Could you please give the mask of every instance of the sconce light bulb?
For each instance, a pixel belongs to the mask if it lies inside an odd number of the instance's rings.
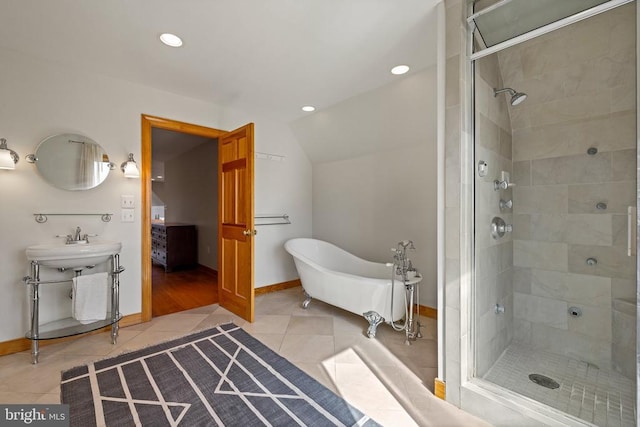
[[[140,173],[136,163],[133,156],[133,153],[129,153],[128,160],[121,165],[121,169],[123,172],[125,177],[130,178],[140,178]]]
[[[7,147],[6,138],[0,138],[0,169],[4,169],[11,170],[15,169],[15,165],[18,161],[19,157],[17,153]]]

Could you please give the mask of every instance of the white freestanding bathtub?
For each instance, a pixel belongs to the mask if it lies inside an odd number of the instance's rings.
[[[368,320],[370,325],[367,332],[370,338],[375,337],[376,329],[380,323],[400,320],[406,314],[405,288],[401,278],[396,277],[393,293],[393,309],[391,305],[392,286],[391,275],[393,267],[382,263],[375,263],[360,258],[328,242],[309,238],[296,238],[285,242],[285,250],[292,255],[307,298],[303,303],[303,307],[307,307],[311,299],[314,298],[364,317]]]

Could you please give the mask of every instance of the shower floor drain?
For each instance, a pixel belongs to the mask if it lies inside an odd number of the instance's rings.
[[[559,383],[552,379],[544,375],[538,374],[531,374],[528,376],[531,381],[541,386],[551,389],[556,389],[560,387]]]

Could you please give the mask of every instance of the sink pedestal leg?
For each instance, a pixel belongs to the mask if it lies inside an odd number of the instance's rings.
[[[39,265],[35,262],[31,261],[31,276],[34,282],[32,285],[32,301],[30,325],[32,365],[38,363],[39,350],[39,343],[38,339],[39,331]]]
[[[113,270],[112,279],[111,309],[112,313],[111,312],[113,322],[111,326],[111,340],[112,344],[116,344],[118,336],[119,328],[119,321],[118,319],[120,315],[119,312],[119,273],[116,273],[120,270],[119,258],[119,254],[112,255],[112,266]]]

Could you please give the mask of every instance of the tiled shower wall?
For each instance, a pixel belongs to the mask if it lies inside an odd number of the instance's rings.
[[[635,298],[635,257],[627,257],[627,207],[635,205],[636,176],[635,69],[635,3],[624,6],[503,51],[498,56],[504,85],[529,94],[525,103],[509,107],[513,142],[513,188],[514,340],[608,368],[612,359],[612,298]],[[583,312],[580,317],[569,316],[568,307],[578,307]],[[587,265],[587,258],[598,260],[596,265]],[[598,150],[594,156],[586,153],[591,147]],[[606,203],[606,210],[595,207],[599,202]]]
[[[482,177],[475,173],[475,228],[476,250],[475,260],[476,272],[477,375],[483,376],[510,343],[513,333],[513,241],[510,233],[499,239],[492,239],[490,231],[490,225],[493,217],[502,217],[508,225],[512,223],[511,209],[500,209],[500,200],[512,200],[512,189],[495,191],[493,182],[501,177],[501,170],[512,174],[512,134],[506,95],[493,96],[493,88],[503,88],[497,56],[492,55],[476,61],[475,72],[475,116],[476,166],[482,159],[487,165],[487,175]],[[503,314],[497,314],[495,308],[497,303],[505,309]]]

